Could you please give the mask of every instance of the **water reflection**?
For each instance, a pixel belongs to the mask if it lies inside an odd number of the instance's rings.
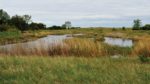
[[[46,48],[47,47],[48,49],[49,45],[59,44],[64,43],[62,41],[66,39],[72,38],[67,36],[69,35],[50,35],[48,36],[34,41],[23,43],[11,44],[0,46],[0,50],[1,49],[11,50],[17,46],[20,46],[25,49],[30,48],[36,48],[41,46]]]
[[[124,47],[132,47],[133,45],[133,40],[129,39],[115,38],[109,37],[105,37],[105,43],[112,45],[114,45]]]

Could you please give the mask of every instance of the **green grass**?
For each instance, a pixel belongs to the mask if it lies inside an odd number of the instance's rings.
[[[68,57],[64,56],[64,52],[60,54],[62,56],[58,57],[45,57],[33,56],[19,57],[11,56],[13,57],[1,56],[0,59],[0,84],[149,84],[150,82],[150,68],[149,63],[142,63],[138,57],[122,57],[117,59],[109,57],[98,57],[100,54],[99,53],[95,55],[94,53],[96,50],[93,43],[88,43],[86,40],[84,43],[82,38],[81,42],[73,41],[70,45],[73,46],[75,42],[80,43],[78,44],[81,49],[82,53],[77,53],[75,48]],[[77,34],[79,33],[86,34],[81,37],[83,38],[93,38],[93,37],[97,40],[101,39],[105,36],[117,37],[128,38],[147,39],[150,35],[150,31],[144,31],[142,30],[134,31],[130,29],[123,30],[121,29],[116,29],[115,31],[112,29],[71,29],[69,30],[49,30],[29,31],[23,32],[23,33],[15,31],[7,32],[0,32],[0,44],[12,42],[12,41],[21,42],[22,40],[37,39],[44,36],[52,34]],[[108,45],[104,43],[102,43],[102,51],[105,51],[100,55],[105,56],[103,54],[107,56],[109,56],[121,54],[122,56],[126,56],[131,55],[133,48],[114,46]],[[64,50],[66,54],[67,47],[63,48],[61,51],[61,47],[59,51],[59,45],[57,49],[55,50],[61,52]],[[149,44],[142,43],[143,44],[145,45],[144,49],[148,51],[149,51],[149,47],[148,49]],[[143,50],[143,46],[141,49],[138,44],[137,48],[138,46],[137,52]],[[86,51],[89,51],[92,55],[91,57],[87,55],[91,55],[86,53]],[[17,48],[19,49],[15,52],[21,51],[21,49]],[[40,53],[39,51],[34,52],[36,53]],[[71,55],[75,55],[75,57],[70,56]],[[41,47],[41,53],[43,50]],[[77,57],[77,54],[81,55]],[[150,41],[148,39],[147,43]],[[69,51],[67,52],[67,53],[71,52]],[[14,50],[17,49],[16,47]],[[39,50],[40,48],[36,49]],[[14,51],[11,52],[15,53]],[[55,53],[54,50],[53,53]],[[72,53],[75,52],[75,54]]]
[[[104,43],[100,44],[104,46],[105,53],[107,56],[118,55],[127,56],[132,55],[132,52],[134,48],[132,47],[125,47],[115,46]]]
[[[0,84],[149,84],[150,82],[150,68],[149,64],[143,64],[137,59],[139,58],[126,58],[114,59],[105,57],[97,58],[89,58],[65,57],[53,57],[55,58],[47,57],[0,57]]]
[[[15,32],[0,32],[0,38],[19,38],[21,36],[21,32],[17,31]]]
[[[8,31],[6,32],[0,32],[0,44],[5,44],[15,42],[17,42],[22,36],[21,32],[17,31]]]
[[[0,39],[1,43],[3,41],[7,42],[5,41],[12,40],[19,40],[17,39],[21,38],[22,35],[21,32],[17,31],[12,31],[8,32],[0,32]]]

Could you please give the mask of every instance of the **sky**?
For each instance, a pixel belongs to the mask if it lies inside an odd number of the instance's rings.
[[[18,15],[22,15],[27,14],[32,16],[32,21],[36,22],[40,22],[44,23],[48,26],[57,25],[61,25],[66,21],[71,21],[73,26],[88,27],[100,27],[98,26],[105,27],[120,27],[124,26],[129,27],[133,25],[133,20],[136,19],[141,19],[143,23],[143,25],[146,24],[150,23],[150,0],[0,0],[0,9],[4,9],[6,11],[12,16],[18,14]]]

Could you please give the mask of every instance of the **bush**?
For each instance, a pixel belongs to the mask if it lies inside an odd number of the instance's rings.
[[[9,30],[7,29],[9,28],[5,25],[0,25],[0,30],[1,32]]]
[[[114,28],[113,27],[112,31],[116,31],[118,29]]]
[[[2,24],[4,25],[0,25],[0,30],[1,32],[8,31],[20,31],[14,26],[6,25]]]
[[[46,29],[46,25],[42,23],[36,23],[32,22],[29,26],[30,28],[28,29],[35,30]]]
[[[53,30],[58,30],[67,29],[64,27],[58,26],[54,25],[54,26],[48,28],[48,29]]]
[[[143,55],[139,56],[140,61],[143,63],[145,63],[150,62],[150,59],[146,56]]]
[[[141,28],[144,30],[150,30],[150,24],[146,24],[146,25]]]
[[[126,28],[124,27],[122,27],[122,30],[126,30]]]

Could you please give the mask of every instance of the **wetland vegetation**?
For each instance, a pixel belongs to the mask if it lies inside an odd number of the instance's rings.
[[[150,65],[149,67],[150,61],[150,37],[149,24],[142,27],[139,25],[141,20],[135,20],[133,29],[124,27],[120,28],[106,28],[102,27],[88,28],[80,28],[64,29],[64,27],[57,26],[47,27],[42,23],[36,23],[34,22],[30,23],[31,16],[26,15],[22,16],[18,16],[18,15],[11,17],[5,12],[1,9],[0,14],[5,14],[5,18],[0,19],[0,76],[0,84],[46,84],[53,83],[57,84],[62,83],[68,84],[73,83],[79,83],[89,84],[93,83],[114,84],[148,84],[150,81]]]

